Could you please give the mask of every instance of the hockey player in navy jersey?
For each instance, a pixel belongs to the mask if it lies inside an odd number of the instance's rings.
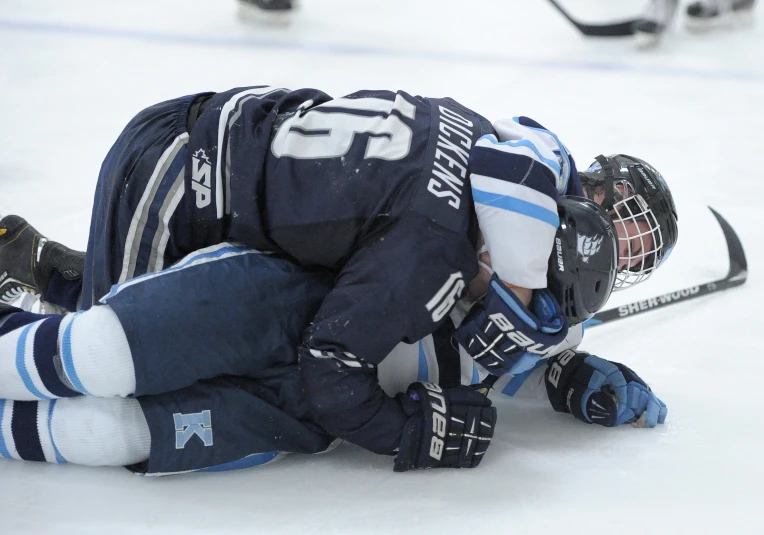
[[[138,396],[151,436],[150,472],[168,472],[214,466],[264,451],[320,451],[336,436],[378,453],[396,454],[396,469],[477,466],[489,442],[496,419],[490,401],[468,386],[439,387],[417,382],[395,399],[385,394],[377,380],[377,366],[399,342],[415,342],[438,330],[478,274],[477,243],[482,235],[495,273],[484,287],[483,310],[473,309],[462,323],[464,343],[475,342],[476,327],[501,334],[495,358],[472,348],[474,361],[496,374],[519,375],[551,355],[568,334],[568,319],[547,287],[547,263],[559,222],[557,202],[560,195],[584,193],[571,156],[555,136],[536,123],[523,118],[493,124],[452,100],[415,97],[402,92],[361,92],[334,100],[319,91],[255,87],[186,97],[152,106],[133,119],[107,156],[99,178],[80,293],[75,254],[35,234],[26,253],[26,276],[6,277],[3,289],[30,287],[41,292],[45,300],[81,313],[46,317],[8,308],[0,333],[0,397],[16,401],[6,418],[29,419],[44,409],[36,400],[83,396]],[[601,159],[591,170],[590,194],[601,196],[619,234],[622,286],[647,277],[667,255],[676,240],[676,213],[661,175],[641,160],[619,156]],[[580,390],[581,407],[555,406],[591,423],[588,401],[611,386],[620,403],[613,408],[610,426],[649,415],[652,426],[663,418],[657,399],[631,371],[588,355],[566,356],[552,363],[556,387]],[[20,458],[60,459],[53,439],[36,438],[33,454],[7,453]],[[247,452],[225,431],[240,427],[243,414],[250,421]],[[306,326],[296,366],[292,333]],[[24,228],[8,227],[6,249]],[[250,328],[236,328],[243,317]]]

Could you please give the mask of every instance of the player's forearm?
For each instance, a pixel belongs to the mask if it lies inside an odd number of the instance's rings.
[[[393,454],[398,447],[407,417],[398,402],[386,395],[379,385],[373,368],[349,368],[333,358],[318,358],[311,356],[308,348],[300,347],[300,374],[303,391],[310,406],[312,416],[318,424],[333,436],[347,440],[375,453],[386,454]]]

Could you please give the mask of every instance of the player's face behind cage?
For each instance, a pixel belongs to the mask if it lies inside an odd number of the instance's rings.
[[[649,277],[659,263],[658,254],[664,247],[661,229],[655,216],[639,194],[616,202],[610,214],[613,219],[618,236],[619,244],[619,268],[615,288],[620,289],[639,283]]]
[[[618,237],[619,260],[618,267],[618,274],[615,286],[616,290],[633,285],[647,278],[656,264],[656,257],[662,246],[663,242],[659,225],[654,215],[642,197],[633,193],[633,189],[627,183],[617,183],[614,189],[616,201],[608,212],[613,221]],[[603,188],[598,188],[593,195],[593,200],[599,204],[603,203],[605,195]]]
[[[619,241],[619,271],[614,290],[624,289],[647,279],[668,256],[676,241],[677,217],[670,191],[659,173],[645,162],[626,155],[615,155],[610,157],[598,156],[596,160],[581,176],[587,195],[607,209],[615,225]]]

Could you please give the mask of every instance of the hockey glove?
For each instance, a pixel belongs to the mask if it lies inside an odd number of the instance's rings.
[[[578,419],[588,423],[594,423],[609,427],[617,426],[626,423],[632,423],[637,427],[654,427],[658,424],[663,424],[667,415],[667,407],[651,390],[641,378],[625,365],[609,361],[585,352],[566,350],[550,360],[550,364],[545,376],[546,389],[553,408],[559,412],[568,412]]]
[[[555,346],[562,342],[567,334],[568,328],[567,319],[548,289],[534,290],[530,306],[532,312],[522,304],[512,291],[508,290],[495,274],[492,277],[483,305],[475,304],[460,325],[455,334],[458,341],[478,364],[494,375],[518,374],[530,369]]]
[[[471,387],[463,385],[445,390],[436,384],[416,382],[410,385],[406,393],[397,395],[408,417],[394,465],[395,472],[438,467],[461,468],[473,468],[479,465],[493,436],[496,419],[496,410],[488,398]]]

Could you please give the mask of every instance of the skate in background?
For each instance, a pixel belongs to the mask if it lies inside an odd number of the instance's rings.
[[[628,37],[633,36],[639,48],[651,48],[656,46],[674,29],[677,18],[682,18],[687,31],[694,33],[703,33],[715,30],[733,30],[749,26],[753,23],[753,12],[756,0],[696,0],[682,3],[678,0],[647,0],[640,13],[632,18],[615,17],[620,19],[614,22],[595,24],[588,24],[581,21],[573,9],[581,7],[557,0],[548,0],[558,12],[586,36],[603,37]],[[635,9],[633,2],[620,5],[624,13]],[[603,17],[612,16],[612,6]],[[587,3],[591,11],[598,9]],[[595,16],[589,13],[587,20]]]

